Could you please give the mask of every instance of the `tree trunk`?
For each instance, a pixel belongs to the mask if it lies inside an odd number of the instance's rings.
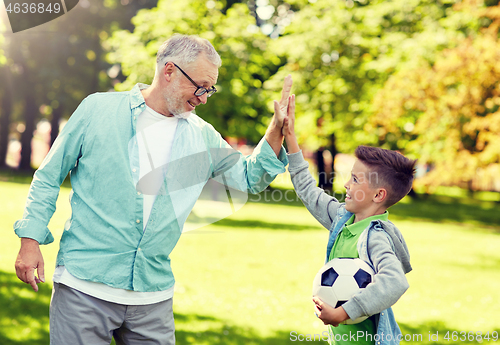
[[[415,192],[413,188],[411,188],[408,194],[409,197],[414,198],[418,198],[418,196],[416,192]]]
[[[334,134],[331,134],[330,141],[330,150],[332,157],[331,170],[331,174],[328,182],[332,189],[332,191],[334,191],[335,173],[335,157],[338,153],[336,146],[336,139]]]
[[[10,117],[12,108],[11,89],[12,85],[10,81],[10,74],[7,66],[3,68],[2,73],[5,78],[6,83],[3,84],[4,89],[1,95],[0,123],[0,168],[6,167],[6,160],[8,148],[9,138],[9,133]]]
[[[328,187],[328,179],[326,175],[324,159],[323,156],[324,148],[319,148],[315,153],[315,158],[317,166],[318,178],[318,187],[324,189]]]
[[[60,104],[59,107],[53,110],[52,117],[50,124],[51,124],[51,129],[50,146],[52,147],[53,144],[59,133],[59,126],[60,120],[62,116],[62,104]]]
[[[25,123],[25,130],[22,134],[21,139],[21,159],[19,167],[20,170],[34,170],[31,166],[31,159],[32,149],[31,144],[33,136],[38,109],[37,109],[33,92],[32,87],[27,89],[28,91],[26,92],[25,99],[24,115]],[[25,74],[29,73],[25,68]],[[26,75],[25,80],[29,80]]]

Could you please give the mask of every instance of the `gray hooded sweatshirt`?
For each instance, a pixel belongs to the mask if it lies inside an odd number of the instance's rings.
[[[410,258],[407,246],[401,233],[392,222],[378,220],[371,222],[370,226],[362,233],[358,241],[358,251],[361,259],[369,263],[374,269],[376,273],[372,283],[363,289],[347,302],[342,305],[348,315],[353,320],[361,316],[370,316],[383,312],[394,304],[402,296],[409,286],[404,273],[411,271]],[[309,165],[304,159],[301,152],[288,155],[289,161],[289,170],[296,193],[309,211],[324,227],[330,230],[330,236],[328,250],[332,247],[338,232],[334,231],[342,220],[345,221],[353,214],[345,210],[345,205],[316,186],[316,182],[307,169]]]

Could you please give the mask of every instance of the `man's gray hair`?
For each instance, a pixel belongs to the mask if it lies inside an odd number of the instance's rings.
[[[221,66],[222,62],[220,56],[212,45],[208,40],[199,37],[195,35],[187,35],[175,34],[162,44],[158,51],[156,60],[157,66],[156,68],[157,72],[161,70],[166,63],[170,61],[174,62],[180,65],[185,65],[196,61],[200,54],[204,53],[208,61],[219,67]]]

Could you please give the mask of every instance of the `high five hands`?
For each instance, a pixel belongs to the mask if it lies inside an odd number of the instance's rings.
[[[295,115],[295,95],[290,95],[292,83],[292,78],[290,74],[285,78],[280,102],[274,101],[274,109],[275,113],[273,118],[274,124],[277,128],[281,128],[281,133],[285,138],[289,153],[295,153],[300,151],[294,131]]]
[[[284,80],[284,83],[281,95],[280,102],[274,101],[274,108],[275,112],[274,115],[273,120],[275,127],[279,128],[283,128],[284,122],[287,116],[288,110],[288,106],[290,102],[290,94],[291,88],[293,83],[291,75],[287,75]]]
[[[292,79],[291,75],[287,75],[284,80],[283,88],[281,93],[281,97],[280,101],[274,101],[274,115],[268,128],[265,137],[268,142],[278,157],[280,153],[283,140],[285,133],[283,132],[284,128],[285,122],[288,119],[293,95],[291,97],[290,94],[292,83]]]

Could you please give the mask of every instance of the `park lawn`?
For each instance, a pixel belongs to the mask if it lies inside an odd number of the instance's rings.
[[[250,202],[229,218],[195,231],[184,233],[171,256],[173,269],[177,281],[174,302],[178,344],[291,344],[290,333],[316,336],[316,341],[326,329],[313,314],[311,298],[311,286],[314,275],[323,264],[327,234],[298,202],[287,204],[261,198],[260,202]],[[411,252],[414,271],[407,275],[411,287],[394,307],[396,317],[404,334],[415,338],[407,344],[469,344],[477,342],[444,340],[445,332],[500,332],[500,269],[500,232],[495,225],[499,207],[495,204],[476,203],[460,210],[462,202],[452,210],[446,206],[450,204],[431,200],[407,200],[398,208],[390,209],[391,217],[404,234]],[[37,295],[15,277],[13,265],[19,246],[19,240],[12,231],[12,223],[21,217],[28,188],[26,183],[0,182],[0,190],[3,200],[0,210],[3,243],[0,250],[0,344],[48,344],[48,308],[51,290],[50,278],[53,272],[58,243],[65,220],[70,214],[67,187],[61,190],[56,213],[49,225],[56,240],[52,245],[42,247],[46,266],[47,283],[42,285]],[[453,222],[452,212],[458,210],[461,223]],[[439,333],[439,342],[429,341],[429,334]],[[430,210],[425,214],[414,214],[423,210]],[[482,215],[474,220],[474,211]],[[444,220],[433,219],[441,214]],[[436,208],[444,210],[436,213]]]

